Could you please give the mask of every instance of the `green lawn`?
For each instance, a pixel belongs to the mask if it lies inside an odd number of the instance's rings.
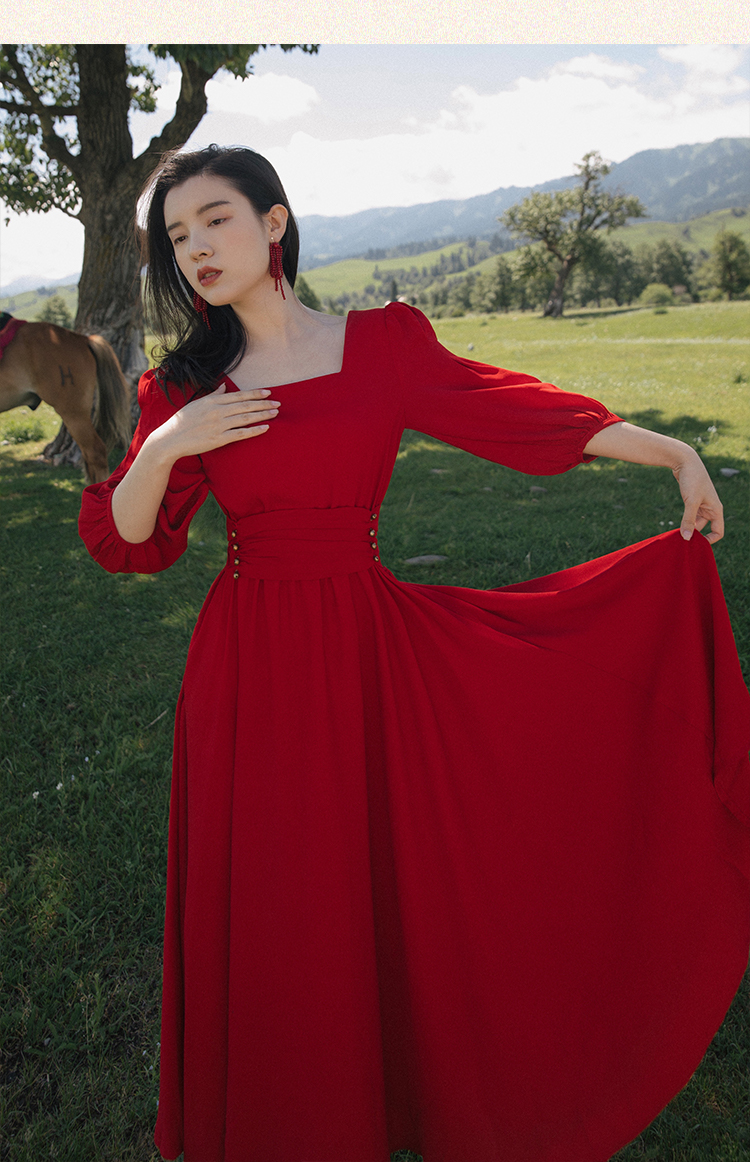
[[[35,459],[58,423],[44,405],[31,417],[26,408],[0,417],[0,441],[38,418],[43,434],[36,440],[0,445],[3,707],[0,806],[3,1008],[1,1013],[3,1162],[150,1162],[157,1158],[151,1140],[157,1094],[160,963],[172,718],[189,636],[209,584],[225,561],[225,534],[218,507],[209,501],[194,520],[187,554],[164,574],[109,576],[91,561],[76,534],[82,479],[75,470],[49,468]],[[527,316],[463,318],[437,323],[438,335],[457,353],[510,366],[599,397],[625,417],[696,442],[725,502],[728,534],[715,551],[746,673],[750,679],[750,603],[748,596],[750,441],[750,303],[686,306],[658,316],[649,311],[587,312],[556,321]],[[680,520],[680,497],[668,471],[599,460],[559,477],[527,477],[476,459],[416,433],[406,434],[382,513],[382,558],[403,579],[487,586],[506,584],[565,567],[659,532]],[[746,1162],[750,1157],[750,1120],[746,1091],[750,1025],[748,978],[692,1082],[638,1139],[618,1155],[618,1162]],[[406,566],[406,558],[427,553],[448,558],[433,568]],[[740,469],[731,479],[720,475],[722,466]]]

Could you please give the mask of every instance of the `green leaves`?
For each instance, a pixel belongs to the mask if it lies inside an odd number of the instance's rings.
[[[11,93],[15,100],[24,100],[22,80],[13,58],[14,51],[21,70],[30,84],[48,106],[76,106],[79,98],[77,65],[74,45],[57,45],[27,44],[14,46],[6,45],[0,57],[0,85]]]
[[[66,167],[47,157],[42,150],[42,136],[40,126],[27,117],[26,124],[20,123],[10,116],[0,128],[0,149],[3,155],[0,171],[0,195],[8,207],[17,213],[44,212],[56,207],[76,218],[81,204],[79,191],[72,176]]]
[[[223,68],[238,77],[245,77],[253,74],[250,59],[262,49],[270,46],[266,44],[236,45],[206,44],[197,45],[183,44],[163,45],[150,43],[149,48],[158,59],[170,57],[179,63],[192,62],[210,77]],[[286,44],[278,46],[285,52],[298,48],[307,53],[317,53],[319,46],[315,44],[305,45]]]
[[[129,77],[135,82],[128,85],[131,95],[131,109],[143,112],[154,112],[156,108],[156,94],[159,88],[152,66],[148,64],[137,64],[131,58],[130,50],[126,47],[126,53]]]
[[[85,192],[76,182],[72,168],[80,181],[97,166],[97,157],[82,158],[80,172],[75,163],[81,149],[78,131],[81,98],[79,62],[75,45],[47,44],[5,45],[0,55],[0,195],[10,209],[18,213],[45,212],[55,207],[74,217],[79,217]],[[188,93],[202,87],[221,68],[241,78],[252,74],[251,58],[268,45],[149,45],[155,58],[176,60],[189,75]],[[156,110],[156,97],[159,87],[152,64],[135,62],[125,44],[121,48],[124,58],[130,109],[148,113]],[[112,102],[105,102],[101,110],[84,109],[90,123],[100,116],[103,123],[124,97],[121,89],[113,89]],[[297,48],[307,53],[318,53],[318,44],[279,45],[285,53]],[[181,141],[195,125],[178,127]],[[112,85],[122,85],[122,79],[112,75]],[[164,141],[162,148],[172,148],[173,141]],[[198,122],[202,113],[194,114]]]
[[[714,275],[718,286],[730,299],[746,291],[750,283],[750,251],[741,236],[733,231],[723,230],[717,237],[714,247],[713,258]]]

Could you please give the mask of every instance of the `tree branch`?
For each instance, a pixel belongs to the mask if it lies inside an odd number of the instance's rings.
[[[143,182],[154,168],[163,153],[184,144],[201,121],[207,110],[207,100],[204,87],[214,74],[205,71],[193,61],[187,60],[179,63],[182,73],[181,87],[173,118],[167,123],[159,136],[153,137],[146,148],[134,161],[139,177],[139,183]]]
[[[22,105],[15,102],[0,100],[0,109],[4,109],[11,112],[20,113],[27,115],[32,115],[36,114],[36,109],[29,105]],[[66,117],[77,116],[79,111],[79,106],[64,107],[47,105],[43,107],[54,117]]]
[[[41,127],[44,148],[50,158],[65,166],[77,181],[79,176],[78,159],[70,153],[64,140],[55,131],[53,123],[53,114],[50,107],[43,104],[18,59],[15,45],[4,43],[3,48],[15,75],[16,85],[28,103],[33,114],[38,117]]]

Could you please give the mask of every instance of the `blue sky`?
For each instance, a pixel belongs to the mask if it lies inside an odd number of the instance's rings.
[[[620,161],[638,151],[749,134],[749,50],[745,45],[323,45],[316,57],[269,48],[255,56],[255,75],[242,83],[224,74],[208,84],[209,111],[188,145],[198,147],[211,141],[252,146],[268,156],[278,169],[297,214],[340,215],[375,206],[399,206],[484,193],[502,186],[532,184],[569,173],[585,151],[596,148],[611,161]],[[79,271],[84,233],[80,225],[57,212],[16,217],[0,233],[0,285],[28,274],[45,281]],[[156,113],[131,118],[137,152],[172,114],[179,84],[179,71],[169,62],[159,62],[158,75],[163,84]]]

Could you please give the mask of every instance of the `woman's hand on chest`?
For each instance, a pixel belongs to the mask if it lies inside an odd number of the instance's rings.
[[[155,445],[171,460],[203,453],[226,444],[258,436],[267,431],[271,420],[278,414],[280,402],[269,398],[272,392],[268,389],[229,391],[223,382],[217,390],[185,405],[149,436],[148,441]]]

